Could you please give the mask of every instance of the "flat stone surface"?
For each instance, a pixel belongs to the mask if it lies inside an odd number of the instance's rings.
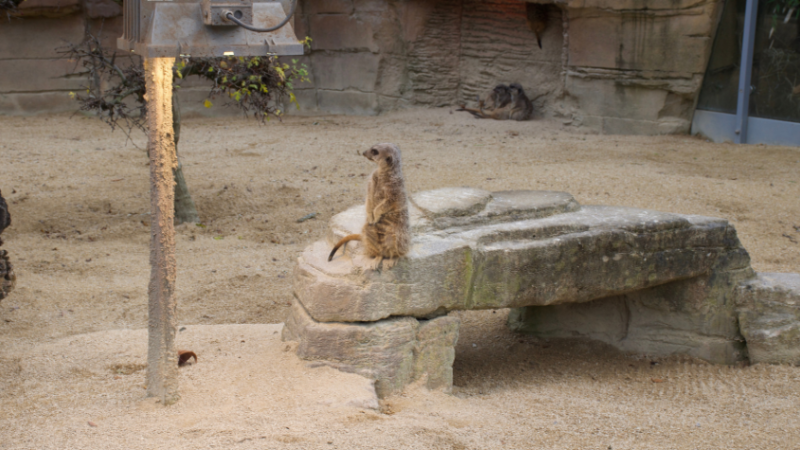
[[[390,270],[370,271],[357,242],[351,242],[346,251],[329,262],[327,258],[333,243],[342,235],[359,232],[363,219],[359,220],[356,207],[332,218],[328,241],[317,242],[304,251],[295,270],[295,293],[313,318],[322,322],[352,322],[380,320],[392,316],[426,317],[451,310],[488,309],[583,302],[630,292],[709,273],[722,257],[743,252],[743,264],[749,268],[749,259],[740,245],[734,229],[725,220],[618,207],[590,206],[538,219],[513,220],[518,215],[541,213],[537,205],[562,204],[567,209],[579,208],[569,194],[534,191],[496,194],[483,210],[463,218],[473,222],[437,230],[412,213],[413,237],[411,251]],[[487,211],[505,213],[492,216]],[[495,206],[492,201],[498,198],[502,200]]]
[[[746,340],[751,362],[780,363],[800,365],[800,273],[759,273],[758,277],[744,284],[738,289],[737,302],[739,309],[739,324]]]

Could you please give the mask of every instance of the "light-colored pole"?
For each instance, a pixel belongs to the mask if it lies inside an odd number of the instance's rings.
[[[146,381],[148,397],[158,397],[164,405],[173,404],[180,398],[178,392],[178,365],[175,341],[177,319],[176,314],[177,305],[175,293],[176,270],[174,216],[174,183],[173,170],[177,167],[172,114],[172,83],[174,58],[146,58],[144,62],[146,85],[148,144],[150,163],[151,227],[151,246],[150,253],[151,273],[149,286],[148,357]]]

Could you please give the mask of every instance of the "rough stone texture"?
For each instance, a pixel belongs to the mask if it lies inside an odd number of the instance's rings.
[[[800,274],[760,273],[758,277],[738,287],[737,303],[739,307],[739,323],[748,347],[750,360],[754,362],[800,364]]]
[[[81,41],[87,28],[101,39],[104,46],[115,46],[115,40],[121,33],[122,24],[121,17],[106,19],[90,19],[81,14],[71,14],[58,18],[40,17],[27,17],[3,22],[0,26],[0,114],[17,114],[21,115],[48,112],[47,113],[78,110],[79,104],[69,98],[69,92],[80,88],[84,81],[79,77],[66,76],[77,69],[74,63],[60,57],[56,50],[67,42],[77,43]],[[29,4],[29,0],[19,6]]]
[[[721,0],[531,0],[550,4],[548,25],[542,36],[542,49],[537,47],[535,38],[526,21],[526,2],[511,0],[301,0],[294,21],[297,36],[313,38],[307,64],[314,79],[311,85],[298,87],[297,96],[304,110],[349,114],[371,114],[411,106],[451,106],[469,101],[498,83],[519,82],[533,101],[535,117],[561,118],[565,123],[597,129],[606,133],[639,134],[688,133],[722,4]],[[97,26],[91,19],[113,17],[120,7],[110,0],[27,0],[20,8],[48,4],[48,14],[62,14],[83,7],[85,18],[73,13],[51,23],[19,21],[0,27],[0,60],[14,60],[0,72],[13,73],[19,83],[0,80],[0,95],[20,92],[33,95],[49,92],[65,92],[69,80],[59,80],[49,61],[39,60],[33,65],[14,67],[17,60],[51,52],[64,39],[75,42],[81,38],[84,22]],[[187,100],[202,96],[203,88],[191,88],[197,92],[180,93],[188,115],[232,115],[232,108],[204,109]],[[0,113],[24,114],[47,110],[47,104],[8,99],[0,104]],[[120,35],[121,21],[104,25],[116,36]],[[52,109],[61,110],[65,104],[56,101]],[[20,43],[22,50],[10,43]]]
[[[37,16],[50,17],[59,17],[75,13],[81,9],[81,0],[26,0],[18,5],[18,15],[22,17],[33,17]]]
[[[376,381],[375,388],[380,398],[401,391],[405,386],[417,380],[424,380],[428,388],[449,390],[452,385],[452,365],[454,358],[454,347],[458,337],[459,318],[446,316],[428,320],[419,320],[409,317],[398,318],[369,323],[321,323],[314,320],[296,299],[283,329],[283,340],[298,342],[297,355],[303,359],[316,360],[344,371],[359,374]]]
[[[84,0],[84,7],[86,14],[90,19],[109,18],[120,16],[122,15],[122,6],[112,0]]]
[[[411,251],[390,270],[373,271],[355,242],[331,262],[327,260],[330,249],[342,236],[358,232],[365,219],[363,205],[356,206],[331,218],[327,240],[314,243],[299,257],[294,276],[295,301],[285,328],[284,339],[298,341],[298,355],[375,379],[381,396],[400,391],[406,384],[424,379],[428,388],[449,388],[452,382],[453,347],[457,339],[459,320],[447,314],[454,310],[513,308],[508,320],[511,329],[545,338],[581,337],[603,341],[624,351],[660,356],[685,354],[716,363],[731,364],[749,358],[755,362],[800,363],[800,274],[761,274],[757,279],[734,228],[723,219],[605,206],[581,206],[567,193],[543,191],[512,191],[492,192],[468,188],[447,188],[413,194],[409,202],[413,238]]]
[[[547,338],[582,337],[605,342],[625,351],[658,356],[685,354],[716,363],[730,364],[746,358],[745,342],[739,330],[735,305],[735,290],[738,283],[754,276],[749,266],[749,259],[742,248],[722,256],[708,274],[673,282],[627,294],[600,299],[586,303],[549,306],[533,306],[512,310],[509,316],[509,325],[513,330]]]
[[[327,262],[331,246],[345,235],[358,232],[364,220],[363,206],[352,208],[332,218],[327,242],[316,242],[303,253],[295,270],[295,291],[312,317],[319,321],[372,321],[394,316],[424,317],[445,311],[469,309],[487,309],[583,302],[636,291],[678,280],[706,275],[726,258],[739,255],[740,268],[748,267],[748,260],[733,230],[725,220],[616,207],[588,206],[580,208],[569,194],[531,191],[497,192],[488,203],[485,191],[465,189],[432,191],[411,196],[417,204],[430,212],[427,216],[412,203],[410,208],[414,237],[410,253],[390,271],[376,272],[366,270],[357,245],[349,245],[344,255]],[[435,216],[447,212],[447,217]]]
[[[476,95],[500,82],[520,82],[534,102],[536,117],[563,117],[567,123],[595,128],[606,133],[642,134],[687,133],[707,61],[722,2],[718,0],[671,1],[659,0],[534,1],[551,4],[548,25],[543,35],[543,49],[539,49],[526,21],[525,3],[514,0],[479,1],[475,0],[398,1],[394,0],[344,1],[307,0],[299,21],[309,23],[308,34],[314,39],[312,64],[315,74],[331,73],[336,82],[314,86],[318,93],[330,90],[341,91],[351,86],[371,86],[380,97],[368,106],[378,112],[413,105],[446,106],[475,100]],[[352,70],[347,62],[353,60],[354,54],[380,61],[366,70]],[[314,107],[331,112],[356,112],[359,108],[339,107],[325,102],[326,97],[318,95]],[[315,58],[321,51],[325,58]]]

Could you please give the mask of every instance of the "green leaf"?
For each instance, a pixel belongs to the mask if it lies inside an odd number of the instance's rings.
[[[212,239],[216,240],[220,240],[224,239],[224,236],[214,236],[214,238]]]
[[[212,102],[208,99],[207,98],[204,102],[204,106],[207,108],[209,108],[213,106]]]
[[[212,72],[212,73],[214,72],[214,68],[212,67],[211,66],[208,70],[208,72]]]

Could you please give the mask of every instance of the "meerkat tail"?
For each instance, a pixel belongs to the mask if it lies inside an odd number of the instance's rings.
[[[334,247],[329,256],[328,261],[331,261],[337,250],[348,242],[354,240],[361,240],[361,234],[351,234],[341,239]]]

